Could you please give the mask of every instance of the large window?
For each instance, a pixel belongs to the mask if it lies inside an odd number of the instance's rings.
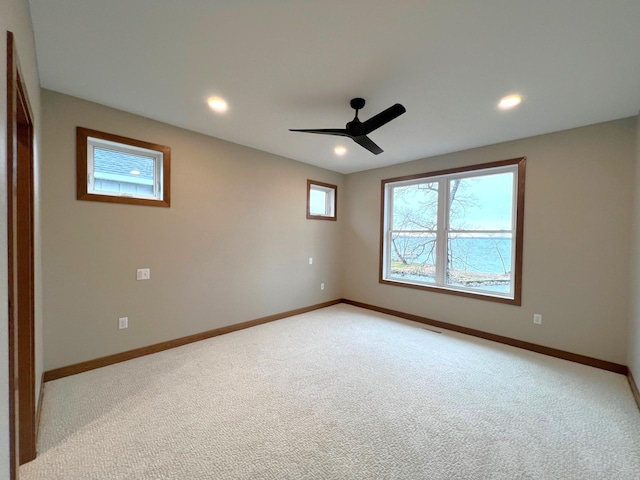
[[[86,200],[170,207],[170,190],[169,178],[170,164],[170,147],[163,146],[78,127],[77,138],[78,200]]]
[[[524,200],[525,157],[499,162],[382,181],[383,209],[382,229],[381,282],[431,290],[519,305],[521,301],[522,243]]]

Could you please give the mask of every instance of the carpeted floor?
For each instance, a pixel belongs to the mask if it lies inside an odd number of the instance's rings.
[[[640,415],[624,376],[445,331],[442,335],[390,317],[345,305],[335,306],[51,382],[46,384],[37,459],[20,468],[20,480],[137,479],[224,480],[241,479],[537,479],[640,479]]]

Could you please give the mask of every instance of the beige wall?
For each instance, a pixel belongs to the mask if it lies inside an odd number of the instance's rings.
[[[634,226],[631,257],[632,275],[631,307],[629,329],[629,346],[628,365],[633,374],[635,381],[640,383],[640,112],[637,119],[636,140],[636,154],[635,187],[634,220],[633,224]]]
[[[192,132],[54,92],[43,90],[43,151],[47,153],[43,168],[43,253],[45,329],[45,366],[47,370],[232,324],[340,298],[342,290],[341,264],[342,212],[338,210],[338,222],[306,220],[306,182],[308,178],[338,185],[339,204],[344,198],[343,175]],[[171,208],[147,207],[76,200],[75,129],[77,125],[169,146],[172,150]],[[136,281],[136,268],[151,268],[150,281]],[[129,316],[129,329],[118,331],[118,317]],[[320,282],[326,283],[326,290],[320,291]]]
[[[34,116],[35,154],[35,183],[40,178],[39,161],[40,126],[40,96],[39,81],[35,56],[35,49],[28,0],[0,0],[0,33],[2,37],[0,53],[0,64],[3,70],[0,79],[0,218],[7,219],[6,155],[7,151],[6,124],[6,31],[13,31],[26,87]],[[8,427],[9,423],[8,406],[8,345],[7,330],[8,326],[7,303],[7,260],[6,255],[0,255],[0,472],[0,478],[9,478],[9,466]],[[36,184],[35,201],[35,248],[36,314],[35,323],[36,361],[36,389],[39,394],[40,379],[43,368],[42,355],[42,321],[41,294],[39,206],[38,186]],[[7,225],[5,219],[0,224],[0,250],[7,252]]]
[[[43,90],[43,143],[47,156],[43,171],[43,223],[45,338],[45,369],[51,369],[199,332],[343,297],[623,364],[628,362],[626,345],[630,300],[631,204],[633,200],[636,123],[635,117],[496,145],[345,176],[67,96]],[[525,219],[523,303],[520,307],[378,284],[380,198],[380,179],[516,157],[528,156]],[[168,209],[75,201],[75,125],[169,145],[172,149],[172,207]],[[306,178],[339,185],[339,222],[310,221],[304,218]],[[151,267],[151,281],[135,281],[135,268]],[[129,316],[130,329],[117,330],[117,317]],[[532,313],[543,313],[543,326],[532,324]]]
[[[346,298],[614,362],[626,364],[626,340],[629,309],[630,206],[633,202],[636,118],[611,122],[490,146],[349,175],[346,181],[347,201],[344,259],[344,294]],[[380,183],[382,179],[518,157],[527,156],[523,284],[522,306],[518,307],[479,300],[388,285],[378,284],[380,221]],[[533,313],[543,314],[543,325],[532,324]]]

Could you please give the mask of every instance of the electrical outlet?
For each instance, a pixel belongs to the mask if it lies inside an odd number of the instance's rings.
[[[324,290],[325,288],[325,284],[323,283],[322,282],[320,286],[321,290]]]
[[[119,329],[124,329],[128,328],[128,317],[120,317],[119,320]]]
[[[150,271],[149,267],[144,269],[137,269],[136,278],[138,280],[149,280],[150,278]]]
[[[542,324],[542,315],[540,314],[534,314],[533,316],[533,320],[534,324],[538,324],[538,325]]]
[[[311,257],[309,257],[309,265],[312,265],[313,263],[313,258]]]

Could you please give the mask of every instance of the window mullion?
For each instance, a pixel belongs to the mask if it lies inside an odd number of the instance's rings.
[[[391,251],[393,222],[394,200],[393,187],[387,185],[384,190],[385,199],[384,200],[387,207],[384,218],[385,224],[384,228],[386,237],[386,244],[385,246],[386,250],[385,254],[384,275],[386,276],[391,274]]]
[[[511,237],[511,257],[512,273],[514,268],[513,266],[517,265],[516,258],[517,231],[518,213],[518,174],[513,174],[512,201]],[[511,275],[510,290],[511,294],[515,292],[515,286],[516,276],[515,273]]]
[[[447,250],[446,239],[446,231],[448,227],[448,195],[449,183],[448,179],[442,179],[438,181],[438,212],[436,240],[437,247],[436,251],[437,255],[436,268],[436,284],[441,285],[445,285],[446,261]]]

